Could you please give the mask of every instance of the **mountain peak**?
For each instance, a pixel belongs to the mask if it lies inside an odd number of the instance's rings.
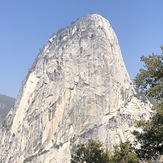
[[[150,116],[151,106],[148,100],[143,101],[135,96],[135,92],[127,71],[124,64],[117,38],[115,33],[107,20],[98,14],[90,14],[80,19],[76,22],[68,27],[52,36],[42,50],[36,59],[32,67],[24,81],[14,108],[10,113],[6,123],[7,129],[3,128],[1,143],[1,151],[4,151],[2,157],[0,157],[2,162],[29,162],[27,161],[46,163],[52,162],[56,163],[64,162],[69,163],[75,144],[88,141],[90,139],[99,139],[110,149],[121,141],[129,140],[133,141],[132,131],[135,129],[134,125],[134,121],[141,118],[148,119]],[[9,139],[11,143],[7,143]]]
[[[103,20],[102,19],[108,22],[108,20],[103,16],[99,14],[95,13],[90,13],[92,14],[89,14],[83,17],[82,19],[87,19],[97,21]]]

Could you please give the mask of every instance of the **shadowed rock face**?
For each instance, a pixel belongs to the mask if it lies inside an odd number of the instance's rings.
[[[148,119],[151,111],[151,106],[147,99],[143,100],[135,96],[135,91],[127,72],[122,58],[118,41],[114,32],[108,21],[102,16],[96,14],[92,14],[84,17],[65,29],[51,37],[36,59],[29,73],[24,81],[14,108],[9,114],[3,129],[1,137],[1,150],[5,151],[0,157],[3,162],[8,162],[12,163],[21,162],[31,162],[35,163],[39,162],[46,163],[69,163],[71,153],[74,149],[74,145],[80,142],[85,142],[89,139],[98,139],[103,142],[105,146],[111,149],[113,145],[121,141],[134,140],[131,132],[135,129],[134,125],[134,121],[143,118]]]

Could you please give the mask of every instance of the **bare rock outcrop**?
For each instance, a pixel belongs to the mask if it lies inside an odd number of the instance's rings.
[[[14,108],[8,115],[4,125],[1,137],[0,161],[4,163],[25,163],[29,162],[36,163],[69,163],[71,154],[76,143],[85,142],[89,139],[98,139],[103,142],[105,146],[111,149],[113,145],[126,140],[133,141],[132,131],[135,129],[134,122],[142,118],[149,119],[151,112],[151,105],[146,97],[137,96],[124,64],[117,38],[109,22],[102,16],[95,14],[90,14],[80,19],[76,22],[63,30],[52,36],[39,54],[32,66],[30,71],[24,81]]]

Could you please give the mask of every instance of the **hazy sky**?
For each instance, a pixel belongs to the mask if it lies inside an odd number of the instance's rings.
[[[102,15],[108,19],[116,33],[119,41],[123,57],[131,79],[133,79],[141,67],[140,57],[142,54],[147,55],[153,52],[160,54],[161,53],[160,46],[163,42],[163,0],[0,0],[0,93],[15,97],[16,97],[20,88],[22,82],[31,66],[39,51],[48,40],[50,36],[61,28],[68,26],[74,20],[90,13],[97,13]]]

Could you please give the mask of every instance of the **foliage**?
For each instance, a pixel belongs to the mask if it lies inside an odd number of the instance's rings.
[[[139,158],[138,158],[136,153],[133,150],[133,149],[129,143],[130,142],[126,142],[124,143],[120,143],[119,147],[118,145],[114,146],[114,148],[113,153],[111,158],[112,162],[113,163],[137,163],[139,162]]]
[[[158,55],[153,53],[153,54],[146,57],[145,56],[141,56],[141,62],[142,60],[145,64],[144,63],[144,68],[140,69],[140,71],[137,75],[134,81],[135,81],[136,86],[139,90],[144,92],[145,94],[158,100],[162,99],[163,97],[163,61],[163,53],[162,55]],[[161,49],[163,49],[162,47]]]
[[[154,115],[147,121],[139,121],[137,122],[137,126],[142,128],[143,132],[139,133],[141,132],[134,131],[134,133],[136,137],[138,142],[140,143],[141,147],[138,151],[137,149],[138,156],[144,159],[158,158],[157,157],[158,155],[163,154],[163,54],[159,55],[155,54],[152,54],[147,57],[143,56],[142,55],[141,60],[145,63],[144,67],[146,68],[144,69],[140,69],[140,73],[138,73],[135,79],[135,83],[137,87],[137,88],[156,100],[157,100],[157,102],[153,108],[154,112]],[[162,51],[163,51],[163,47],[161,46]]]
[[[87,163],[93,163],[91,162],[98,163],[107,163],[109,160],[109,156],[107,151],[103,149],[102,144],[98,141],[88,140],[90,141],[86,144],[80,144],[77,146],[77,150],[75,154],[72,155],[71,163],[83,163],[85,161]]]
[[[102,147],[102,143],[99,141],[90,140],[87,144],[79,144],[75,153],[75,154],[72,155],[71,163],[109,163],[138,163],[139,161],[139,160],[135,152],[134,153],[129,143],[128,142],[124,143],[122,143],[118,146],[119,145],[115,145],[114,148],[113,153],[110,152]]]
[[[141,158],[147,159],[156,158],[161,154],[162,156],[163,152],[163,102],[162,102],[158,104],[153,108],[156,112],[154,116],[150,119],[147,121],[138,121],[137,125],[143,129],[143,132],[140,133],[136,131],[134,131],[134,133],[137,139],[141,146],[141,148],[137,150],[138,156]]]

